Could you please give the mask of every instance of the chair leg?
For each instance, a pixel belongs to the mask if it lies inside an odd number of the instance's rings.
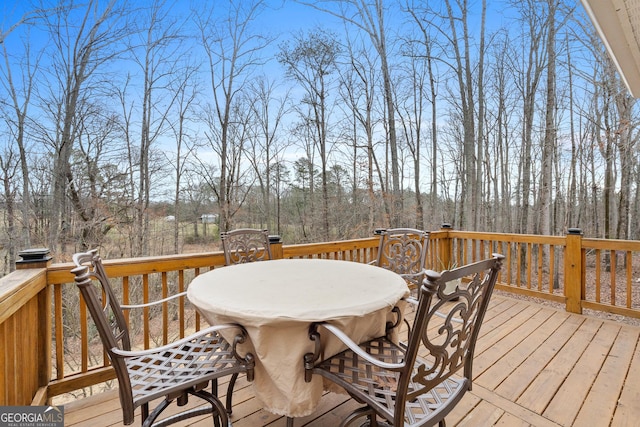
[[[146,403],[141,406],[141,417],[143,423],[149,416],[149,405],[150,404]]]
[[[340,426],[343,427],[351,426],[355,425],[361,427],[375,427],[379,425],[377,421],[376,415],[374,411],[368,406],[364,406],[357,409],[352,412],[341,422]],[[366,421],[359,421],[359,419],[366,417]],[[357,422],[359,424],[353,424]],[[382,424],[386,426],[388,424]]]
[[[232,399],[234,386],[239,374],[238,373],[234,373],[231,377],[229,383],[227,391],[226,402],[226,410],[228,415],[232,415]]]
[[[286,420],[286,426],[289,427],[294,427],[294,419],[291,417],[287,417]]]
[[[144,417],[144,409],[143,412],[143,420],[142,427],[148,427],[152,426],[155,421],[162,412],[168,407],[171,402],[167,399],[164,399],[148,416]],[[148,412],[148,405],[147,407],[147,414]]]
[[[212,407],[212,412],[214,424],[217,427],[220,425],[222,427],[227,427],[230,423],[228,416],[222,403],[216,396],[209,393],[204,390],[193,392],[193,394],[210,403]]]

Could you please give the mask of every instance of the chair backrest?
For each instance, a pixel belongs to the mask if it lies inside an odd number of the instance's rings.
[[[88,252],[75,254],[72,259],[76,267],[71,271],[75,276],[76,283],[90,312],[103,343],[108,348],[117,348],[123,350],[131,350],[131,345],[128,327],[118,299],[111,286],[100,257],[95,249]]]
[[[417,288],[421,285],[429,241],[429,233],[425,231],[411,228],[394,228],[381,231],[376,265],[383,268],[390,270],[402,275],[411,287]]]
[[[133,421],[133,400],[131,383],[124,360],[112,357],[112,349],[131,350],[131,342],[127,324],[118,300],[110,284],[100,257],[95,249],[88,252],[74,254],[73,259],[75,266],[71,271],[75,276],[75,281],[81,293],[97,329],[104,347],[109,356],[119,383],[119,392],[121,404],[125,415],[125,420]]]
[[[268,230],[243,228],[220,233],[225,259],[226,265],[230,265],[258,261],[268,260],[272,259]]]
[[[413,325],[410,329],[407,344],[406,360],[407,367],[400,377],[397,400],[402,400],[396,407],[403,408],[405,401],[410,401],[437,386],[454,374],[462,370],[462,375],[466,378],[467,386],[470,390],[472,375],[472,363],[475,346],[481,325],[502,264],[503,256],[494,253],[492,258],[440,273],[429,270],[425,273],[425,279],[420,289],[420,296]],[[416,374],[411,372],[422,343],[428,351],[427,362]],[[446,282],[462,278],[463,284],[453,293],[445,293]],[[411,390],[408,386],[411,381],[414,385]]]

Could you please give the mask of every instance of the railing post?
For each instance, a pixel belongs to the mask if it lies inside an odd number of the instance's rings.
[[[582,300],[584,299],[583,272],[582,241],[582,230],[578,228],[570,228],[566,237],[564,284],[564,289],[566,300],[566,311],[575,313],[582,314]]]
[[[48,399],[46,388],[51,378],[52,366],[51,358],[52,344],[52,332],[51,291],[47,285],[37,294],[38,315],[37,320],[39,333],[37,338],[38,376],[38,383],[39,389],[32,401],[33,404],[40,405],[47,403]],[[47,268],[52,264],[52,259],[49,248],[34,248],[20,251],[18,255],[23,259],[16,261],[16,269],[24,269]]]
[[[51,263],[52,258],[50,255],[50,250],[47,248],[34,248],[21,251],[17,254],[23,259],[16,261],[16,269],[47,268]]]
[[[452,255],[453,255],[451,239],[448,232],[454,229],[450,223],[442,223],[441,226],[441,231],[447,232],[446,237],[439,241],[437,256],[438,265],[436,267],[437,270],[441,270],[450,269],[452,266]]]
[[[271,253],[273,259],[283,259],[283,245],[281,236],[277,235],[269,235],[269,241]]]

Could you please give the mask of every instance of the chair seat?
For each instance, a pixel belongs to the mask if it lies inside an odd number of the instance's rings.
[[[349,392],[350,388],[358,391],[350,394],[360,403],[367,404],[387,420],[393,421],[394,416],[398,382],[401,373],[388,369],[381,369],[349,349],[316,365],[315,372],[337,384]],[[421,377],[417,371],[425,372],[430,367],[425,360],[418,357],[414,365],[407,393],[410,397],[415,392],[417,396],[407,399],[404,412],[404,426],[430,425],[430,419],[438,420],[439,410],[445,407],[449,408],[460,400],[469,387],[469,381],[464,377],[453,375],[445,379],[436,386],[429,389],[414,380]],[[385,337],[381,337],[361,344],[361,348],[381,362],[397,364],[404,361],[405,349]]]
[[[179,392],[189,387],[200,389],[206,387],[210,380],[236,373],[244,372],[246,368],[245,364],[241,363],[234,354],[232,347],[216,330],[202,335],[198,336],[174,348],[166,348],[159,352],[139,352],[141,355],[131,356],[137,352],[128,352],[129,357],[124,359],[130,377],[134,406],[138,406],[142,404],[167,395],[175,391]],[[116,350],[115,353],[125,353]]]

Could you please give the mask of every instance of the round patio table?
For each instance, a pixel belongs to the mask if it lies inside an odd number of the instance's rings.
[[[386,321],[396,319],[390,310],[395,306],[404,309],[403,298],[409,295],[407,284],[401,276],[383,268],[355,262],[320,259],[284,259],[241,264],[215,269],[196,277],[188,287],[187,297],[211,324],[232,322],[241,324],[246,328],[250,341],[244,350],[253,352],[256,359],[254,389],[257,397],[269,412],[290,417],[307,416],[315,410],[323,391],[323,383],[321,377],[314,377],[309,384],[304,381],[303,355],[314,350],[314,343],[307,337],[311,322],[326,321],[339,327],[357,343],[385,334]],[[327,357],[343,350],[342,345],[337,338],[323,343]]]

